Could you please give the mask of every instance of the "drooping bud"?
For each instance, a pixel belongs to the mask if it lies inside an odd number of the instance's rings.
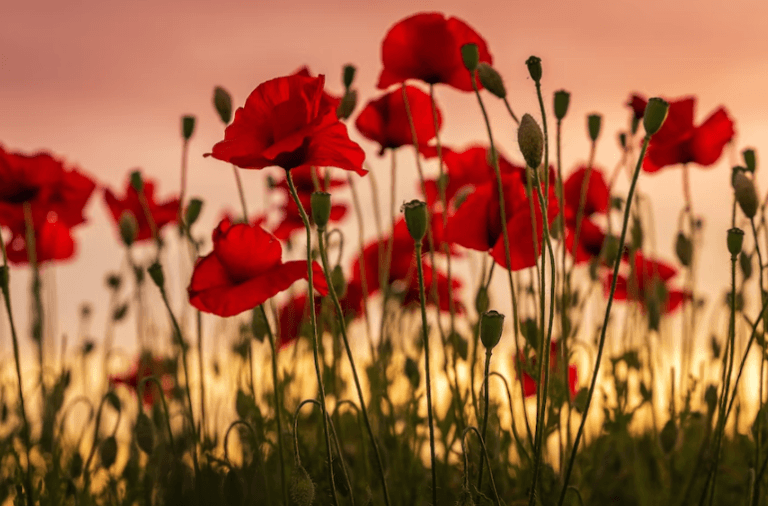
[[[676,254],[682,265],[687,267],[691,265],[693,250],[693,245],[691,239],[681,232],[679,232],[676,239],[675,248]]]
[[[331,206],[331,195],[327,192],[313,192],[310,198],[312,218],[318,229],[324,230],[330,218]]]
[[[348,64],[343,67],[342,80],[345,89],[349,89],[353,83],[356,72],[356,68],[353,64]]]
[[[481,315],[487,311],[489,306],[489,296],[488,291],[485,287],[481,286],[478,290],[475,299],[475,308],[478,314]]]
[[[357,90],[347,90],[339,103],[336,113],[338,119],[345,120],[349,118],[353,113],[357,103]]]
[[[192,198],[188,203],[186,208],[185,215],[185,222],[187,226],[191,226],[195,223],[199,216],[201,212],[203,204],[202,200],[198,198]]]
[[[536,56],[530,56],[525,62],[528,68],[529,73],[534,82],[538,84],[540,82],[542,75],[542,70],[541,59]]]
[[[507,93],[502,77],[500,75],[492,66],[485,62],[480,62],[477,67],[478,76],[480,81],[484,88],[497,97],[503,99],[506,97]]]
[[[137,236],[138,230],[138,223],[135,217],[131,211],[126,210],[121,213],[118,223],[120,234],[124,244],[129,247],[133,244]]]
[[[504,315],[494,310],[482,313],[480,325],[480,335],[483,345],[489,350],[495,347],[499,342],[502,334],[504,318]]]
[[[146,413],[141,412],[137,419],[134,431],[137,443],[141,450],[148,455],[152,454],[154,447],[154,428],[150,419]]]
[[[566,115],[569,107],[570,97],[570,93],[564,90],[560,90],[555,92],[554,97],[554,108],[555,116],[558,120],[562,120]]]
[[[111,467],[114,463],[116,459],[117,449],[117,444],[116,440],[114,436],[110,436],[102,442],[99,448],[99,454],[102,466],[107,469]]]
[[[412,238],[417,242],[423,240],[427,230],[427,216],[426,203],[416,199],[402,205],[402,208],[404,212],[407,227]]]
[[[541,163],[543,152],[543,145],[544,143],[543,134],[540,127],[531,115],[525,114],[521,120],[518,130],[518,142],[520,150],[528,166],[534,169],[538,168]]]
[[[751,219],[756,215],[758,207],[758,199],[755,187],[753,181],[745,175],[743,171],[739,170],[734,172],[732,183],[734,190],[736,200],[745,215]]]
[[[311,506],[315,493],[315,486],[307,472],[300,464],[296,463],[292,475],[290,489],[290,494],[293,501],[297,506]]]
[[[594,143],[598,138],[601,130],[602,116],[598,114],[592,114],[588,116],[588,131],[590,139]]]
[[[231,121],[232,115],[232,100],[231,95],[222,87],[218,86],[214,89],[213,102],[214,106],[222,121],[226,125]]]
[[[144,185],[142,176],[140,171],[137,170],[130,173],[130,183],[134,190],[138,193],[142,193]]]
[[[164,287],[164,274],[162,266],[159,262],[156,262],[147,268],[148,272],[155,285],[162,290]]]
[[[649,98],[643,117],[643,124],[646,131],[646,135],[649,137],[657,133],[662,126],[667,116],[669,107],[668,102],[658,97]]]
[[[461,52],[462,58],[465,68],[471,72],[473,72],[477,69],[479,62],[479,53],[478,46],[474,43],[469,43],[461,46]]]
[[[194,132],[196,120],[195,116],[190,115],[186,115],[182,117],[182,135],[185,141],[188,141],[192,136]]]
[[[754,173],[756,169],[756,155],[755,150],[751,148],[748,148],[742,151],[743,160],[746,166],[747,171]]]
[[[728,249],[733,258],[734,257],[737,256],[742,250],[743,241],[745,233],[739,228],[734,228],[728,229],[727,236],[727,243]]]

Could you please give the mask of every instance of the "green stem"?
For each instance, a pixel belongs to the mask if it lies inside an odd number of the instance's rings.
[[[389,506],[390,503],[389,494],[380,453],[369,418],[359,378],[349,342],[343,312],[333,283],[329,283],[329,292],[338,316],[339,327],[351,369],[360,405],[360,409],[367,429],[376,458],[377,468],[381,480],[384,496],[385,505]],[[318,240],[323,269],[326,279],[331,279],[326,247],[324,237],[325,230],[318,227]]]
[[[40,370],[39,374],[39,378],[42,395],[43,413],[46,409],[46,387],[44,379],[44,354],[43,307],[41,291],[42,287],[39,264],[37,260],[36,239],[30,201],[25,201],[23,205],[23,210],[25,225],[25,240],[28,262],[32,269],[32,276],[31,291],[33,299],[33,310],[32,337],[38,348],[38,358]]]
[[[485,440],[487,429],[489,410],[489,384],[490,364],[492,352],[492,348],[486,348],[486,355],[484,373],[484,382],[485,386],[484,391],[484,412],[481,433],[482,439]],[[478,486],[477,484],[478,494],[481,491],[483,475],[483,466],[484,462],[482,458],[480,461],[478,473]]]
[[[608,322],[618,279],[618,273],[621,262],[622,255],[620,250],[614,261],[614,266],[610,292],[608,297],[605,315],[601,329],[595,365],[581,421],[576,436],[564,479],[563,486],[557,506],[562,506],[564,501],[578,448],[585,426],[595,389],[605,343]],[[643,141],[642,148],[633,175],[627,197],[619,243],[619,248],[623,248],[628,227],[630,211],[635,189],[641,168],[651,136],[646,135]]]
[[[331,490],[334,505],[339,506],[338,498],[333,475],[333,468],[331,464],[333,458],[328,424],[325,391],[320,368],[320,360],[318,348],[318,331],[314,300],[314,277],[313,273],[311,227],[308,217],[300,200],[291,175],[290,170],[286,170],[286,177],[291,195],[300,213],[306,232],[306,245],[308,280],[308,302],[311,321],[314,362],[323,417],[323,427],[327,453],[329,461],[328,470],[329,483]]]
[[[249,221],[248,214],[241,176],[240,175],[237,166],[232,165],[233,172],[235,179],[238,192],[243,215],[243,219],[246,224]]]
[[[422,252],[422,240],[415,241],[416,259],[418,275],[421,313],[425,360],[425,367],[429,432],[431,464],[432,492],[432,504],[437,506],[437,488],[435,463],[436,459],[435,454],[434,429],[433,418],[430,367],[430,361],[429,340],[426,307],[425,289],[423,269],[421,256]]]

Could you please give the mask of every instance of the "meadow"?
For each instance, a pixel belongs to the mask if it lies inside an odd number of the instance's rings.
[[[131,169],[119,188],[67,163],[54,146],[31,154],[0,143],[0,222],[3,232],[0,278],[7,330],[0,380],[0,505],[402,505],[767,504],[768,418],[764,405],[766,288],[762,253],[768,245],[765,202],[756,187],[757,156],[753,148],[736,146],[734,120],[723,106],[699,119],[695,97],[645,97],[628,89],[624,130],[605,133],[600,114],[570,118],[570,92],[541,93],[550,63],[534,56],[521,63],[529,78],[513,87],[536,96],[539,110],[518,111],[484,37],[465,21],[438,13],[418,13],[396,22],[383,37],[376,99],[359,101],[354,64],[340,68],[341,96],[328,92],[331,76],[315,76],[307,67],[257,84],[243,104],[236,104],[223,86],[212,89],[212,105],[221,121],[222,137],[204,156],[217,159],[233,182],[232,211],[207,210],[204,196],[188,195],[189,148],[198,122],[194,115],[180,117],[180,188],[166,197],[150,175]],[[54,351],[50,327],[56,312],[44,289],[56,264],[77,255],[77,229],[86,226],[85,205],[101,198],[125,251],[112,272],[83,274],[102,277],[110,316],[106,329],[92,329],[90,306],[82,305],[79,339]],[[691,171],[714,168],[728,154],[733,162],[722,174],[721,201],[732,222],[718,246],[703,242],[703,218],[692,209]],[[440,131],[453,112],[440,107],[439,94],[446,87],[475,98],[487,136],[458,145],[443,144]],[[677,216],[653,217],[652,197],[639,190],[638,181],[660,170],[679,173],[684,197]],[[590,148],[585,164],[561,159],[562,125],[583,121]],[[708,305],[696,274],[712,269],[728,269],[731,281],[722,299]],[[10,278],[23,269],[29,271],[29,332],[19,326]],[[399,162],[413,159],[419,182],[405,202],[396,199]],[[674,252],[657,252],[654,219],[677,222]],[[261,171],[264,194],[249,195],[241,182],[241,171]],[[726,247],[731,259],[727,265],[702,265],[702,250]],[[138,347],[130,358],[115,343],[115,330],[128,327]],[[622,151],[619,160],[597,160],[597,144],[617,141]],[[353,129],[380,150],[373,159],[348,134]],[[490,122],[486,106],[503,102],[507,122]],[[222,215],[213,231],[199,226],[203,210]],[[505,154],[496,144],[498,139],[514,139],[517,152]],[[168,280],[168,271],[184,273],[181,292]],[[341,223],[355,223],[357,235],[344,235]],[[204,324],[203,314],[217,316],[213,328]],[[185,299],[180,310],[171,297]]]

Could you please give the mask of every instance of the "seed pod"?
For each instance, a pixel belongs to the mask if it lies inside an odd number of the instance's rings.
[[[594,144],[598,138],[601,130],[602,116],[598,114],[590,114],[587,120],[589,137]]]
[[[406,224],[410,234],[414,241],[418,242],[422,240],[426,234],[427,226],[427,216],[426,203],[418,200],[413,200],[403,205],[403,212],[404,210]]]
[[[129,247],[133,244],[137,236],[138,230],[138,223],[135,217],[131,211],[126,210],[121,213],[118,223],[120,234],[124,244]]]
[[[554,97],[554,109],[555,115],[558,120],[562,120],[566,115],[569,107],[570,97],[570,93],[564,90],[560,90],[555,92]]]
[[[310,198],[312,218],[318,229],[324,230],[330,218],[331,206],[331,197],[330,193],[317,191],[312,193]]]
[[[149,417],[143,412],[141,412],[137,419],[134,431],[138,446],[142,451],[148,455],[152,454],[154,447],[154,427]]]
[[[477,69],[479,61],[479,53],[478,46],[474,43],[469,43],[461,46],[460,50],[462,58],[465,68],[471,72],[473,72]]]
[[[538,168],[541,163],[543,152],[544,143],[543,134],[539,126],[532,116],[525,114],[520,123],[518,130],[518,142],[520,150],[528,166],[533,169]]]
[[[542,75],[542,71],[541,58],[534,56],[530,56],[525,62],[528,68],[531,77],[535,83],[539,83],[541,79]]]
[[[742,250],[743,241],[744,237],[744,231],[738,228],[730,228],[727,233],[727,243],[728,249],[732,256],[734,257],[739,254]]]
[[[650,137],[659,131],[667,117],[669,106],[668,102],[658,97],[649,98],[643,117],[643,124],[646,131],[646,135]]]
[[[504,318],[504,315],[492,310],[482,314],[480,325],[480,334],[481,340],[486,349],[490,350],[496,346],[499,342],[502,334]]]
[[[189,140],[193,134],[195,128],[196,120],[195,116],[187,115],[182,117],[182,135],[185,141]]]
[[[480,62],[477,67],[478,76],[480,81],[484,88],[497,97],[503,99],[506,97],[507,93],[503,80],[499,73],[490,65],[484,62]]]

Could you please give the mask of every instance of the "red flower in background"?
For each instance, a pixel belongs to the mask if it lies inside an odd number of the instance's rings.
[[[605,233],[589,218],[595,214],[607,214],[610,203],[610,191],[601,171],[594,167],[590,170],[587,166],[581,166],[569,176],[563,185],[564,210],[566,243],[567,251],[573,255],[576,233],[578,228],[579,241],[575,258],[576,263],[584,262],[599,255],[605,238]],[[584,205],[581,214],[581,225],[577,227],[581,202],[582,190],[586,179],[589,173],[589,178],[586,183]]]
[[[413,135],[407,115],[402,89],[398,88],[375,100],[370,101],[363,109],[357,118],[355,124],[359,132],[365,137],[381,145],[379,156],[388,148],[393,149],[413,144]],[[413,86],[407,85],[406,90],[409,107],[413,121],[419,146],[425,144],[436,137],[431,101],[428,94]],[[436,106],[438,130],[442,124],[442,114]]]
[[[75,253],[75,243],[69,227],[59,220],[54,213],[50,213],[49,218],[34,225],[35,254],[35,260],[38,264],[50,261],[58,261],[70,259]],[[26,240],[26,230],[24,226],[20,229],[11,229],[12,234],[6,246],[8,260],[13,263],[22,264],[29,262]]]
[[[257,306],[290,286],[299,279],[308,279],[307,266],[305,260],[282,263],[282,247],[275,237],[260,227],[242,223],[235,225],[224,219],[213,232],[213,252],[197,260],[188,290],[191,305],[202,311],[225,317],[235,315]],[[327,285],[320,266],[314,263],[314,287],[324,296],[327,292]]]
[[[304,325],[308,325],[310,321],[309,308],[307,301],[308,297],[306,293],[302,293],[289,299],[278,311],[278,324],[279,332],[276,345],[278,350],[282,350],[295,342],[301,334]],[[317,315],[321,313],[322,299],[315,296],[315,310]]]
[[[109,382],[112,388],[118,385],[124,385],[135,393],[138,393],[139,385],[143,379],[151,376],[155,376],[161,384],[166,397],[170,397],[175,387],[175,381],[172,373],[173,369],[173,360],[154,357],[150,354],[146,353],[140,356],[128,372],[120,375],[110,375]],[[156,383],[152,381],[147,381],[144,386],[142,396],[144,404],[150,406],[156,402],[161,400],[161,393],[158,388]]]
[[[677,269],[663,262],[647,258],[640,252],[636,252],[629,276],[619,275],[614,296],[614,300],[639,302],[643,313],[647,313],[650,304],[657,301],[662,314],[670,313],[676,310],[687,299],[691,299],[691,293],[684,291],[670,289],[668,285],[669,280],[677,275]],[[604,278],[604,287],[606,296],[609,295],[613,277],[611,273]]]
[[[492,59],[484,39],[463,21],[455,17],[447,18],[441,13],[419,13],[399,21],[388,31],[382,44],[382,58],[383,67],[377,86],[381,90],[393,84],[401,83],[408,79],[417,79],[429,84],[446,84],[462,91],[473,91],[469,70],[464,67],[460,51],[461,46],[468,43],[476,43],[479,51],[479,61],[491,64]]]
[[[536,238],[538,249],[534,243],[534,233],[529,199],[526,194],[525,185],[517,173],[502,175],[502,182],[507,223],[503,224],[501,220],[497,185],[495,181],[479,184],[448,222],[447,239],[470,249],[481,251],[490,251],[493,258],[499,265],[507,266],[502,226],[507,228],[510,250],[511,270],[520,270],[535,265],[543,246],[543,219],[536,191],[533,196],[534,214],[536,222]],[[554,193],[554,186],[550,184],[548,219],[550,226],[560,209]]]
[[[113,218],[117,226],[121,216],[125,211],[132,213],[138,224],[136,242],[152,239],[152,230],[138,194],[132,185],[129,178],[126,184],[124,195],[120,197],[116,196],[109,187],[104,189],[104,200]],[[155,199],[155,183],[150,179],[143,179],[143,192],[149,212],[158,231],[167,224],[178,222],[179,198],[172,198],[159,203]]]
[[[341,101],[341,98],[328,93],[324,90],[321,97],[320,102],[321,108],[330,108],[336,111]],[[290,76],[300,76],[310,78],[316,78],[311,73],[306,65],[301,67]]]
[[[357,144],[349,139],[346,127],[337,117],[335,108],[324,97],[324,76],[313,78],[300,75],[275,78],[262,83],[249,95],[244,106],[237,109],[232,123],[226,127],[224,140],[214,145],[211,156],[243,168],[260,169],[271,166],[278,166],[288,170],[303,166],[329,166],[354,171],[361,175],[368,173],[362,166],[365,154]]]
[[[496,181],[495,171],[490,156],[490,148],[483,146],[476,145],[466,148],[462,151],[455,151],[446,147],[442,147],[442,157],[448,178],[446,188],[446,199],[449,203],[460,195],[467,195],[480,185]],[[499,154],[499,167],[501,175],[518,174],[522,180],[525,176],[525,167],[511,164],[503,155]],[[436,180],[426,181],[426,201],[432,208],[440,199]],[[428,158],[434,158],[438,156],[437,149],[432,146],[421,148],[422,154]]]
[[[719,159],[725,146],[735,135],[734,124],[723,107],[719,108],[698,126],[694,126],[694,113],[696,98],[687,97],[679,100],[670,101],[668,116],[661,128],[651,139],[642,168],[647,172],[655,172],[669,165],[684,164],[693,162],[702,166],[711,166]],[[640,110],[644,111],[647,102],[641,96],[633,95],[630,104],[636,116]]]
[[[526,372],[520,370],[528,364],[526,358],[522,351],[518,355],[517,371],[523,385],[523,393],[526,398],[536,395],[538,386],[537,381]],[[558,361],[560,358],[560,351],[559,342],[552,340],[550,350],[550,382],[556,382],[561,381],[562,375],[562,369],[558,368]],[[578,374],[578,368],[574,365],[568,365],[568,390],[572,399],[577,395]],[[531,367],[536,367],[536,357],[532,357],[531,362]]]

